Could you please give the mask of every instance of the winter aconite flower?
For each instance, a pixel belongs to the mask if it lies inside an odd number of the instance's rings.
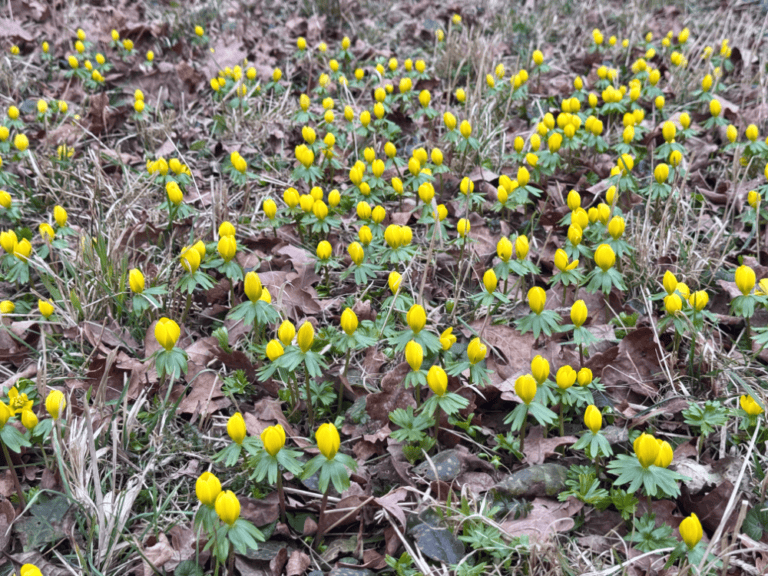
[[[162,317],[157,323],[155,327],[154,334],[157,341],[164,349],[169,351],[173,349],[180,336],[180,327],[176,322],[166,317]]]
[[[277,425],[267,427],[261,434],[261,440],[267,453],[274,457],[284,447],[286,439],[285,431],[281,425],[277,423]]]
[[[537,383],[533,376],[527,374],[517,378],[515,382],[515,392],[526,405],[530,405],[537,393]]]
[[[660,448],[659,444],[654,436],[644,433],[636,439],[633,445],[634,451],[639,461],[643,468],[647,468],[654,464],[659,454]]]
[[[692,513],[689,517],[686,518],[680,523],[679,530],[681,537],[689,549],[693,549],[703,537],[703,531],[702,526],[696,514]]]
[[[435,395],[443,397],[447,390],[448,378],[444,369],[437,365],[433,365],[429,370],[427,374],[427,383]]]
[[[313,343],[315,334],[313,325],[306,320],[299,329],[297,335],[297,343],[302,352],[305,353],[309,351]]]
[[[440,341],[443,351],[447,351],[455,344],[457,340],[456,336],[452,334],[453,328],[449,327],[442,332],[440,337]]]
[[[46,300],[38,299],[38,307],[40,312],[43,317],[48,318],[54,313],[54,307],[50,301]]]
[[[593,405],[589,405],[585,412],[584,418],[584,422],[587,427],[593,434],[597,434],[597,433],[602,427],[602,414],[598,408]]]
[[[219,480],[215,475],[210,472],[203,472],[198,478],[196,482],[195,489],[196,495],[199,501],[204,505],[210,507],[214,506],[217,498],[220,493],[222,488]]]
[[[52,390],[48,395],[45,402],[45,406],[46,410],[53,420],[58,420],[67,404],[64,394],[58,390]]]
[[[745,297],[752,292],[756,282],[756,276],[754,270],[748,266],[742,265],[737,268],[735,275],[735,282],[737,287]]]
[[[405,357],[406,361],[414,372],[416,372],[420,370],[424,355],[423,349],[421,345],[412,339],[405,345]]]
[[[227,420],[227,433],[235,444],[241,445],[246,435],[246,425],[241,413],[237,412]]]
[[[221,521],[231,526],[237,521],[240,515],[241,506],[237,497],[232,491],[227,490],[220,493],[216,499],[215,504],[215,510]]]
[[[470,341],[467,349],[467,353],[470,364],[475,365],[485,359],[487,352],[487,348],[477,336]]]
[[[528,302],[532,312],[539,315],[543,311],[546,303],[546,294],[542,287],[535,286],[528,290]]]
[[[340,447],[340,438],[337,428],[331,423],[325,423],[318,428],[315,434],[318,447],[322,455],[326,457],[326,459],[331,460],[334,458]]]
[[[742,409],[750,416],[757,416],[763,413],[763,409],[761,407],[754,399],[751,395],[741,395],[740,398],[740,405]]]

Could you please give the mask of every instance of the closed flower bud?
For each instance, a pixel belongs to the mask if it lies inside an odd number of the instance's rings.
[[[287,346],[291,344],[296,334],[296,330],[294,324],[288,320],[284,320],[281,324],[278,329],[278,337],[283,346]]]
[[[612,248],[606,244],[601,244],[596,250],[594,256],[595,262],[605,273],[615,264],[615,254]]]
[[[57,420],[59,419],[67,405],[67,403],[64,394],[58,390],[52,390],[46,398],[45,405],[46,410],[53,420]]]
[[[183,268],[190,273],[195,273],[199,267],[201,260],[200,253],[192,247],[183,247],[180,257],[180,261]]]
[[[685,518],[680,524],[679,529],[680,535],[687,547],[691,550],[700,542],[703,536],[703,531],[702,526],[696,514],[692,513],[689,517]]]
[[[736,127],[732,124],[727,127],[726,132],[726,136],[730,143],[734,143],[737,139],[738,137],[738,131]]]
[[[462,238],[466,236],[469,232],[471,227],[468,219],[463,218],[458,221],[457,225],[457,229],[458,233]]]
[[[218,478],[210,472],[205,472],[197,478],[195,489],[198,500],[204,505],[209,507],[213,507],[219,494],[221,493],[221,484]]]
[[[262,206],[264,213],[267,217],[267,218],[271,220],[275,218],[277,210],[277,206],[273,199],[267,199],[263,202]]]
[[[539,385],[543,384],[548,378],[550,371],[550,366],[548,361],[540,355],[536,355],[531,362],[531,373],[533,377]]]
[[[633,445],[634,451],[642,467],[647,469],[650,466],[654,464],[659,453],[660,449],[659,445],[655,438],[652,435],[644,433],[636,439]]]
[[[424,182],[419,186],[418,191],[418,195],[421,200],[426,204],[430,204],[435,195],[435,191],[433,185],[428,182]]]
[[[674,141],[676,134],[676,127],[674,123],[670,121],[666,121],[663,125],[662,132],[664,138],[667,143],[670,143]]]
[[[510,240],[506,237],[501,237],[497,244],[497,255],[503,262],[507,262],[510,258],[512,253],[513,246]]]
[[[711,99],[709,106],[710,112],[713,117],[716,117],[720,115],[722,108],[721,104],[717,99],[713,99],[712,101]]]
[[[546,293],[541,287],[535,286],[529,290],[527,295],[530,308],[534,313],[539,314],[543,311],[546,301]]]
[[[297,333],[297,343],[302,352],[305,353],[309,351],[313,343],[315,333],[313,325],[306,320],[299,329]]]
[[[689,300],[690,305],[698,312],[703,310],[707,306],[709,299],[708,293],[704,290],[700,290],[690,295]]]
[[[735,282],[737,287],[741,292],[745,296],[751,293],[755,285],[756,277],[754,270],[748,266],[742,265],[735,271]]]
[[[427,374],[427,383],[434,394],[441,397],[446,393],[448,381],[447,375],[444,369],[437,365],[433,365],[429,370]]]
[[[228,419],[227,426],[227,433],[235,444],[241,445],[246,435],[246,425],[241,413],[237,412]]]
[[[411,340],[406,344],[405,351],[405,359],[413,371],[418,371],[420,368],[423,361],[423,349],[421,345],[413,340]]]
[[[318,428],[315,435],[319,451],[330,461],[334,458],[340,447],[340,438],[337,428],[331,423],[325,423]]]
[[[578,300],[571,306],[570,317],[572,322],[577,328],[582,326],[586,320],[588,315],[588,310],[586,305],[583,300]]]
[[[526,187],[530,180],[530,174],[528,170],[523,166],[518,168],[516,177],[519,187]]]
[[[755,190],[753,190],[748,193],[748,203],[753,209],[757,209],[761,199],[761,196],[759,192]]]
[[[452,334],[453,328],[449,327],[442,332],[440,337],[440,341],[443,351],[448,351],[456,342],[456,336]]]
[[[328,208],[326,204],[322,200],[318,200],[313,203],[312,211],[314,215],[319,221],[323,221],[327,217],[328,213]]]
[[[180,327],[176,322],[166,317],[162,317],[156,324],[154,334],[157,341],[165,350],[169,351],[174,348],[180,336]]]
[[[54,313],[54,307],[49,300],[45,300],[39,299],[38,302],[38,308],[42,316],[47,319]]]
[[[625,223],[624,219],[620,216],[614,216],[610,221],[608,225],[608,231],[610,236],[614,239],[618,239],[623,235],[625,228]]]
[[[582,229],[579,225],[573,224],[570,225],[567,233],[568,239],[573,246],[577,246],[581,243],[582,239]]]
[[[585,367],[580,369],[577,375],[577,380],[580,386],[585,386],[589,385],[592,381],[593,377],[592,371],[588,368]]]
[[[369,246],[373,239],[371,228],[365,225],[359,229],[358,236],[360,244],[364,247]]]
[[[471,124],[467,121],[463,120],[460,125],[459,130],[462,136],[466,139],[467,139],[471,136],[472,130]]]
[[[131,269],[129,273],[129,285],[132,292],[137,293],[143,293],[145,286],[145,280],[144,276],[140,270],[136,269]]]
[[[556,377],[556,382],[559,388],[563,390],[570,388],[576,382],[577,374],[575,370],[571,366],[565,365],[560,368],[557,372]]]
[[[10,194],[6,191],[2,190],[0,193],[0,206],[6,209],[10,209],[12,202],[12,198]]]
[[[585,411],[584,422],[587,427],[593,434],[597,434],[602,427],[602,415],[600,410],[595,405],[589,405]]]
[[[351,258],[355,265],[360,266],[364,259],[365,254],[362,246],[357,242],[352,242],[348,247],[348,252]]]
[[[442,151],[438,148],[433,148],[431,152],[431,159],[434,164],[438,166],[441,166],[443,162],[443,155]]]
[[[219,254],[225,262],[230,262],[234,257],[237,250],[237,244],[234,236],[221,236],[217,245],[217,249]]]
[[[24,262],[27,261],[32,251],[32,246],[28,239],[24,238],[14,246],[13,253],[15,257]],[[47,224],[47,230],[41,230],[41,235],[45,240],[47,232],[50,241],[53,237],[53,229]]]
[[[747,128],[745,134],[748,139],[752,142],[755,142],[759,136],[759,130],[755,124],[750,124]]]
[[[286,437],[283,427],[279,424],[265,428],[260,435],[265,451],[272,456],[275,457],[278,453],[285,445]]]
[[[487,292],[491,293],[495,291],[498,283],[497,277],[493,269],[488,269],[484,274],[483,279],[483,283],[485,288]]]
[[[657,183],[661,184],[666,182],[668,178],[669,174],[669,166],[664,163],[659,163],[654,170],[654,177]]]
[[[388,285],[390,290],[393,294],[397,292],[401,285],[402,277],[397,271],[391,271],[388,277]]]
[[[346,308],[343,312],[340,319],[340,324],[344,332],[348,335],[352,335],[356,330],[358,326],[358,319],[356,315],[352,309]]]
[[[471,364],[474,365],[480,362],[485,359],[487,352],[487,347],[481,342],[480,338],[476,337],[471,340],[468,346],[467,351],[468,358]]]
[[[445,112],[443,117],[445,125],[449,131],[454,130],[457,124],[457,120],[455,116],[449,112]]]
[[[515,241],[515,252],[517,260],[523,260],[527,255],[529,251],[529,243],[527,237],[524,235],[519,235]]]
[[[515,384],[515,392],[526,405],[530,405],[537,393],[537,384],[533,376],[526,374],[517,378]]]
[[[273,339],[266,345],[266,354],[268,359],[273,362],[284,354],[284,349],[280,342],[280,341]]]
[[[581,206],[581,197],[579,193],[575,190],[571,190],[568,194],[567,199],[567,206],[571,211],[575,210]]]
[[[562,249],[558,249],[555,253],[554,258],[554,263],[556,268],[562,272],[569,271],[574,269],[578,266],[579,260],[575,260],[569,264],[568,259],[567,253]]]
[[[22,410],[21,417],[21,421],[23,426],[28,430],[33,430],[38,423],[38,419],[35,413],[31,410]]]
[[[256,302],[261,298],[263,287],[257,272],[251,271],[245,275],[244,284],[244,290],[245,294],[251,302]]]
[[[12,314],[15,310],[15,305],[12,301],[8,300],[3,300],[5,301],[0,302],[0,314]]]
[[[27,149],[29,145],[29,141],[27,136],[23,134],[16,134],[14,138],[14,145],[19,151],[23,152]]]
[[[417,334],[423,329],[426,324],[426,314],[424,308],[418,304],[414,304],[409,310],[406,316],[406,322],[414,333]]]
[[[678,282],[674,274],[670,271],[666,271],[663,278],[663,284],[665,291],[669,294],[673,294],[677,287]]]
[[[674,455],[673,450],[671,446],[668,442],[657,439],[657,442],[659,446],[659,453],[653,465],[662,468],[667,468],[671,464]]]
[[[221,521],[230,526],[234,525],[240,515],[241,507],[238,499],[234,492],[227,490],[220,493],[216,499],[215,506],[215,510]]]

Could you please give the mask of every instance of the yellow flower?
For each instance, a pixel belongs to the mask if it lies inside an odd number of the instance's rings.
[[[555,254],[554,259],[554,263],[556,268],[562,272],[573,270],[577,267],[579,263],[578,258],[569,264],[568,259],[567,253],[562,249],[558,249]]]
[[[0,401],[0,429],[4,428],[4,427],[7,422],[11,417],[11,413],[9,408],[4,402]]]
[[[464,103],[466,99],[466,94],[464,89],[460,88],[456,90],[455,95],[457,101],[461,103]]]
[[[246,425],[243,417],[241,413],[237,412],[228,419],[227,426],[227,433],[235,444],[241,445],[246,435]]]
[[[358,319],[356,315],[352,309],[346,308],[342,314],[340,320],[340,324],[344,332],[348,335],[352,335],[356,330],[358,326]]]
[[[327,241],[323,240],[318,245],[316,250],[316,254],[319,259],[324,260],[329,259],[332,253],[332,248],[331,244]]]
[[[38,423],[38,419],[35,413],[30,409],[21,411],[21,421],[23,426],[28,430],[33,430]]]
[[[297,335],[297,343],[302,352],[305,353],[309,351],[313,343],[315,334],[313,325],[309,321],[305,321],[299,329]]]
[[[515,392],[527,406],[530,404],[536,396],[537,388],[536,380],[531,375],[527,374],[517,378],[515,384]]]
[[[585,367],[580,369],[577,375],[577,380],[580,386],[585,386],[589,385],[592,381],[593,377],[592,371],[588,368]]]
[[[12,301],[8,300],[3,300],[5,301],[0,302],[0,314],[12,314],[15,310],[15,305]]]
[[[469,232],[471,227],[468,219],[463,218],[458,221],[457,226],[457,230],[460,236],[460,237],[464,238]]]
[[[664,301],[665,309],[668,315],[674,315],[682,309],[682,299],[677,293],[673,293],[673,294],[665,296]]]
[[[443,368],[437,365],[433,365],[429,370],[427,376],[427,382],[431,390],[438,396],[442,396],[446,393],[448,381],[447,375]]]
[[[595,262],[605,273],[615,264],[615,254],[612,248],[606,244],[601,244],[596,250],[594,256]]]
[[[584,418],[584,422],[587,427],[593,434],[597,434],[602,427],[602,416],[601,412],[597,407],[593,405],[589,405],[585,412]]]
[[[184,247],[181,252],[180,261],[183,268],[190,273],[195,273],[199,267],[201,260],[200,252],[194,247]]]
[[[659,446],[659,453],[654,463],[655,466],[663,468],[667,468],[671,463],[673,459],[674,455],[671,445],[667,442],[657,438],[657,442]]]
[[[582,232],[583,228],[577,224],[571,224],[568,229],[567,235],[570,242],[573,246],[577,246],[581,243],[582,239]]]
[[[402,277],[397,271],[391,271],[388,277],[388,285],[390,290],[393,294],[397,292],[401,285]]]
[[[11,387],[8,393],[8,399],[9,401],[8,406],[12,416],[13,416],[20,412],[27,410],[31,410],[33,406],[33,401],[29,400],[26,394],[20,394],[16,387]]]
[[[14,246],[14,250],[13,253],[15,257],[22,261],[26,262],[28,259],[32,251],[32,247],[30,241],[24,238]],[[49,225],[47,232],[52,234],[53,232]],[[41,234],[45,239],[45,233],[41,228]]]
[[[266,452],[275,457],[285,444],[286,438],[285,432],[283,428],[280,424],[267,427],[262,432],[260,436]]]
[[[679,530],[681,536],[686,545],[689,549],[693,549],[703,537],[703,531],[702,526],[696,514],[692,513],[689,517],[686,518],[680,523]]]
[[[455,344],[457,339],[455,335],[452,334],[453,328],[449,327],[442,332],[440,337],[440,341],[443,351],[447,351]]]
[[[45,300],[39,299],[38,302],[38,307],[41,314],[47,319],[52,315],[54,311],[54,307],[49,300]]]
[[[608,231],[610,236],[614,239],[618,239],[623,235],[625,228],[625,223],[624,219],[620,216],[614,216],[610,221],[608,225]]]
[[[476,337],[471,340],[468,346],[467,351],[468,358],[471,364],[474,365],[480,362],[485,359],[487,352],[487,347],[481,342],[480,338]]]
[[[46,410],[53,420],[57,420],[61,415],[67,404],[64,394],[58,390],[52,390],[48,395],[45,402],[45,406]]]
[[[492,268],[487,270],[484,274],[483,279],[483,283],[486,290],[490,293],[494,292],[498,284],[498,280],[496,274]]]
[[[420,368],[423,361],[423,349],[421,345],[413,340],[411,340],[406,344],[405,351],[405,359],[413,371],[418,371]]]
[[[409,310],[406,316],[406,322],[414,333],[417,334],[423,329],[426,323],[426,313],[423,307],[418,304],[414,304]]]
[[[369,246],[373,239],[373,236],[370,227],[364,225],[359,229],[358,233],[358,237],[361,244],[363,247]]]
[[[714,118],[720,115],[722,108],[721,103],[716,99],[712,99],[709,104],[710,113]]]
[[[506,262],[510,259],[512,252],[512,244],[510,240],[506,237],[501,237],[497,244],[497,254],[502,261]]]
[[[215,503],[215,510],[221,521],[231,526],[236,522],[239,517],[241,509],[241,506],[237,497],[232,491],[226,490],[228,491],[222,491],[217,497]]]
[[[279,340],[273,339],[266,345],[266,354],[268,359],[272,362],[276,360],[284,354],[284,349]]]
[[[319,450],[328,460],[332,460],[334,458],[340,447],[340,438],[337,428],[331,423],[323,423],[317,430],[315,435]]]
[[[237,251],[237,244],[234,236],[221,236],[217,245],[217,249],[219,254],[225,262],[231,261],[234,257]]]
[[[262,203],[263,210],[266,216],[271,220],[275,218],[277,210],[277,206],[273,199],[267,199]]]
[[[449,112],[445,112],[443,118],[444,122],[448,130],[451,131],[455,129],[457,124],[457,120],[455,116]]]
[[[527,255],[529,251],[529,243],[527,237],[524,235],[519,235],[515,241],[515,252],[517,260],[523,260]]]
[[[136,269],[132,269],[129,273],[129,283],[131,290],[135,293],[143,293],[145,286],[145,280],[144,276],[140,270]]]
[[[660,448],[659,444],[654,436],[644,433],[635,440],[633,445],[634,451],[641,465],[646,468],[654,464],[659,454]]]
[[[541,287],[535,286],[530,289],[529,290],[527,295],[530,308],[536,314],[541,314],[546,303],[546,293]]]
[[[548,378],[550,371],[550,366],[548,361],[540,355],[536,355],[531,362],[531,373],[538,385],[543,384]]]
[[[18,150],[22,152],[26,150],[29,145],[29,141],[27,136],[19,133],[15,135],[14,140],[14,145]]]
[[[748,203],[753,209],[757,209],[761,200],[761,196],[759,192],[755,190],[751,190],[748,194]]]
[[[755,286],[756,278],[754,270],[748,266],[742,265],[735,271],[735,282],[738,288],[744,296],[749,295]]]
[[[582,326],[586,320],[588,315],[588,310],[586,305],[583,300],[578,300],[571,306],[570,317],[572,322],[577,328]]]
[[[294,338],[296,334],[296,330],[294,324],[288,320],[283,321],[278,329],[278,337],[284,346],[290,345]]]
[[[180,336],[180,327],[176,322],[166,317],[162,317],[157,323],[155,327],[154,334],[157,341],[165,350],[169,351],[173,349]]]
[[[361,245],[357,242],[352,242],[348,247],[348,252],[352,260],[357,266],[361,265],[364,259],[365,254],[363,249]]]
[[[740,406],[748,415],[752,416],[756,416],[762,414],[764,410],[755,400],[751,395],[741,395],[740,398]]]
[[[577,374],[575,370],[569,365],[565,365],[560,368],[557,372],[556,377],[556,383],[561,390],[564,390],[571,387],[575,383],[577,378]]]
[[[759,136],[759,130],[755,124],[750,124],[747,128],[745,133],[747,137],[751,142],[755,142]]]
[[[12,198],[10,194],[6,191],[0,189],[0,206],[6,209],[10,209],[12,202]]]
[[[704,290],[700,290],[690,295],[689,300],[690,305],[698,312],[703,310],[707,306],[709,299],[708,293]]]
[[[198,500],[204,505],[209,507],[213,507],[219,494],[221,493],[221,484],[218,478],[210,472],[205,472],[197,478],[195,489]]]

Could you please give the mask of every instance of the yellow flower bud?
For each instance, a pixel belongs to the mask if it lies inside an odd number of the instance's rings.
[[[529,245],[527,237],[525,235],[521,235],[516,238],[515,243],[515,252],[517,260],[523,260],[527,255],[529,251]]]
[[[237,244],[234,236],[221,236],[217,245],[217,250],[224,262],[228,262],[233,259],[237,251]]]
[[[278,453],[285,445],[286,437],[283,427],[279,424],[265,428],[260,435],[265,451],[272,456],[275,457]]]
[[[31,410],[22,410],[21,417],[21,421],[23,426],[28,430],[33,430],[38,423],[38,419],[35,413]],[[23,572],[23,566],[22,568],[22,574]]]
[[[38,302],[38,308],[42,316],[47,319],[54,313],[54,307],[49,300],[45,300],[39,299]]]
[[[413,371],[418,371],[420,368],[423,361],[423,349],[421,345],[413,340],[411,340],[406,344],[405,351],[405,359]]]
[[[586,305],[583,300],[578,300],[571,306],[570,317],[572,322],[577,328],[582,326],[586,320],[588,316],[588,310]]]
[[[480,338],[476,337],[471,340],[468,346],[467,351],[468,358],[471,364],[474,365],[480,362],[485,359],[487,352],[487,347],[481,342]]]
[[[612,248],[606,244],[601,244],[596,250],[594,256],[595,262],[605,273],[615,264],[615,254]]]
[[[263,287],[257,272],[251,271],[245,275],[244,284],[244,290],[245,294],[251,302],[256,302],[262,297]]]
[[[560,368],[557,372],[556,377],[556,382],[558,387],[562,390],[570,388],[576,382],[577,374],[575,370],[569,365],[565,365]]]
[[[515,392],[526,405],[530,405],[536,395],[537,389],[537,384],[533,376],[526,374],[517,378],[515,384]]]
[[[690,305],[698,312],[703,310],[709,302],[709,298],[708,294],[705,290],[701,290],[694,293],[690,295],[689,300]]]
[[[610,236],[614,239],[618,239],[623,235],[625,228],[625,223],[624,219],[620,216],[614,216],[610,221],[608,225],[608,231]]]
[[[647,468],[655,463],[655,462],[660,450],[659,444],[652,435],[644,433],[636,439],[633,445],[634,451],[642,467]]]
[[[180,327],[176,322],[166,317],[162,317],[156,324],[154,334],[157,341],[162,347],[169,351],[174,348],[180,336]]]
[[[663,468],[667,468],[671,464],[674,455],[673,450],[671,446],[668,442],[657,439],[657,443],[659,444],[659,454],[654,462],[654,466]]]
[[[296,331],[295,327],[291,321],[286,320],[281,323],[278,329],[278,337],[284,346],[290,345],[296,335]]]
[[[685,518],[680,524],[679,529],[680,534],[687,547],[692,550],[700,541],[703,536],[703,528],[696,514],[692,513],[689,517]]]
[[[742,265],[735,271],[735,282],[738,288],[744,296],[745,296],[751,293],[755,285],[756,277],[754,270],[748,266]]]
[[[393,294],[397,292],[401,285],[402,277],[397,271],[391,271],[388,277],[388,285],[390,290]]]
[[[297,343],[302,352],[305,353],[309,351],[313,343],[315,334],[313,325],[309,321],[305,321],[299,329],[297,335]]]
[[[46,410],[53,420],[57,420],[59,419],[67,405],[66,399],[63,393],[58,390],[52,390],[48,395],[45,402],[45,406]]]
[[[536,314],[541,314],[546,303],[546,293],[541,287],[535,286],[530,289],[529,290],[527,295],[530,308]]]
[[[234,525],[240,515],[241,507],[238,499],[234,492],[228,490],[226,491],[222,491],[217,497],[215,503],[215,510],[221,521],[230,526]]]
[[[577,379],[580,386],[585,386],[589,385],[592,381],[593,377],[591,369],[585,367],[580,369],[577,375]]]
[[[740,398],[740,406],[748,415],[752,416],[756,416],[761,414],[764,412],[763,408],[759,405],[751,395],[741,395]]]
[[[452,334],[453,328],[449,327],[442,332],[440,337],[440,341],[443,351],[447,351],[455,344],[457,339],[455,335]]]
[[[507,262],[510,258],[512,253],[513,246],[510,240],[506,237],[501,237],[497,244],[497,255],[503,262]]]
[[[129,285],[132,292],[137,293],[143,293],[145,286],[145,279],[143,273],[138,269],[131,269],[129,273]]]
[[[483,283],[486,290],[490,293],[494,292],[498,284],[498,280],[496,274],[492,268],[487,270],[484,274],[483,279]]]
[[[331,423],[325,423],[318,428],[315,435],[319,450],[328,460],[332,460],[334,458],[340,447],[340,438],[337,428]]]
[[[457,226],[457,230],[459,234],[462,238],[466,236],[469,232],[471,227],[468,219],[463,218],[458,221]]]
[[[358,319],[356,315],[352,309],[346,308],[343,312],[340,319],[340,324],[344,332],[348,335],[352,335],[356,330],[358,326]]]
[[[195,489],[198,500],[204,505],[209,507],[213,507],[219,494],[221,493],[221,484],[217,477],[210,472],[205,472],[197,478]]]
[[[600,410],[595,405],[589,405],[586,410],[584,416],[584,422],[587,427],[593,434],[597,434],[602,427],[602,415]]]
[[[284,349],[280,342],[280,341],[273,339],[266,345],[266,354],[268,359],[273,362],[284,354]]]
[[[241,445],[246,435],[246,425],[241,413],[237,412],[227,420],[227,433],[235,444]]]
[[[8,300],[3,300],[5,301],[0,302],[0,314],[12,314],[15,310],[15,305],[12,301]]]

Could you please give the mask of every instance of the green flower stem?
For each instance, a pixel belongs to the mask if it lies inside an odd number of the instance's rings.
[[[421,388],[419,384],[417,384],[415,388],[415,396],[417,407],[418,408],[421,404]]]
[[[746,336],[750,351],[751,351],[751,321],[750,317],[746,317]]]
[[[524,446],[527,424],[527,420],[528,416],[527,409],[519,432],[520,438],[520,452],[524,452]]]
[[[320,506],[318,519],[317,530],[313,543],[313,549],[317,549],[317,547],[321,544],[323,539],[325,526],[324,527],[325,517],[325,513],[327,505],[328,497],[328,493],[327,489],[322,498]]]
[[[4,442],[0,441],[5,459],[8,466],[11,471],[15,490],[16,490],[22,510],[26,507],[26,503],[23,491],[19,481],[17,473],[6,444]]]
[[[696,326],[695,328],[696,310],[694,306],[692,313],[692,320],[693,328],[691,337],[691,341],[689,353],[689,371],[693,376],[694,370],[694,353],[696,342]]]
[[[314,413],[311,398],[311,394],[310,379],[308,370],[305,367],[305,389],[306,393],[307,409],[309,420],[309,425],[310,431],[314,429]]]
[[[584,363],[583,346],[580,342],[579,345],[579,351],[580,369],[584,367]]]
[[[760,266],[760,229],[759,224],[760,210],[760,206],[758,202],[757,206],[759,207],[755,211],[755,221],[756,243],[756,253],[758,264]]]
[[[192,294],[188,292],[186,299],[184,311],[181,320],[181,324],[184,325],[188,316],[189,311],[191,307],[192,298]]]
[[[343,381],[340,378],[339,386],[338,403],[337,410],[337,414],[341,415],[343,403],[344,387]],[[343,378],[346,379],[347,375],[348,369],[351,353],[351,347],[349,347],[346,352],[345,362],[343,374]]]
[[[280,512],[281,520],[285,525],[286,521],[286,511],[285,496],[283,488],[282,470],[278,469],[278,473],[276,486],[278,494]]]

